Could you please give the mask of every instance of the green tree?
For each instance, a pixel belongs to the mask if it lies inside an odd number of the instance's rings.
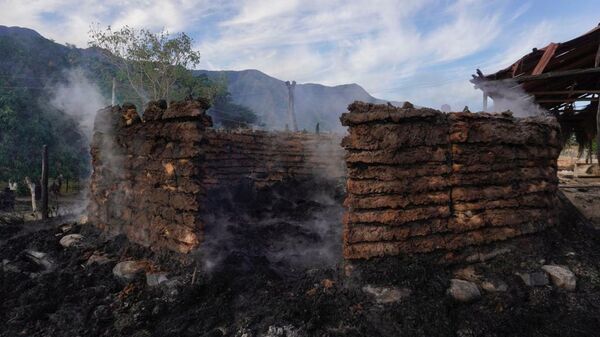
[[[255,112],[249,108],[245,106],[233,103],[230,93],[226,91],[216,96],[213,101],[213,105],[209,111],[209,112],[213,118],[213,122],[217,125],[219,125],[225,128],[238,128],[240,127],[245,128],[251,125],[256,125],[258,121],[258,118]]]
[[[117,67],[138,96],[143,104],[151,100],[165,99],[168,103],[178,80],[190,73],[188,69],[197,65],[200,60],[200,53],[192,48],[193,40],[184,33],[172,35],[164,29],[157,33],[144,29],[139,30],[126,26],[118,30],[114,30],[109,26],[103,31],[97,25],[90,30],[90,46],[100,48],[111,62]]]

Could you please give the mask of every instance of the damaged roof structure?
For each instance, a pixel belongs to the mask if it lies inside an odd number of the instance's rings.
[[[519,99],[532,101],[553,115],[557,117],[565,137],[575,134],[578,144],[590,147],[594,137],[600,138],[600,133],[596,132],[600,127],[600,107],[598,103],[600,95],[600,24],[598,26],[584,34],[571,40],[560,43],[551,43],[540,49],[536,48],[506,68],[485,76],[478,68],[476,75],[472,75],[471,81],[477,89],[482,89],[484,96],[484,111],[487,105],[487,98],[502,99],[505,94],[503,90],[498,90],[498,85],[502,84],[501,88],[520,88],[524,89],[524,95]]]

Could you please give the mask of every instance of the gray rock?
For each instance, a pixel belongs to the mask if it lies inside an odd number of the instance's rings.
[[[504,292],[508,290],[508,286],[504,281],[500,280],[494,280],[492,281],[485,281],[481,283],[481,288],[486,291],[489,292]]]
[[[110,262],[114,260],[107,255],[99,252],[94,252],[88,259],[86,262],[86,265],[90,265],[95,263],[99,265],[103,265]]]
[[[576,275],[567,268],[562,266],[554,265],[544,265],[542,268],[545,272],[549,274],[552,281],[554,285],[560,288],[563,288],[567,290],[572,291],[576,289]]]
[[[45,269],[42,273],[50,272],[50,271],[54,270],[55,266],[54,262],[50,258],[47,254],[42,252],[30,250],[26,250],[25,252],[25,256],[31,260],[33,262],[39,265]]]
[[[523,281],[527,286],[533,287],[540,286],[544,286],[549,284],[549,281],[547,276],[546,273],[540,272],[534,272],[530,273],[516,273]]]
[[[498,248],[486,253],[481,252],[471,255],[466,258],[466,261],[470,263],[475,262],[484,262],[491,259],[503,254],[509,253],[513,250],[509,247],[505,247],[503,248]]]
[[[457,279],[451,279],[451,284],[447,292],[448,294],[456,300],[462,302],[470,302],[478,299],[481,297],[481,293],[479,289],[475,283],[463,280]]]
[[[62,237],[59,242],[61,246],[65,247],[66,248],[77,245],[83,240],[83,236],[80,234],[69,234]]]
[[[271,327],[270,325],[266,334],[264,334],[264,337],[299,337],[302,335],[300,331],[300,329],[298,329],[291,325],[277,326],[271,325]]]
[[[395,303],[411,295],[411,290],[406,288],[388,287],[378,287],[367,285],[361,289],[366,293],[370,295],[374,298],[376,303],[381,304]]]
[[[126,281],[130,281],[134,279],[137,274],[142,272],[148,267],[148,263],[144,261],[138,261],[130,260],[128,261],[124,261],[117,263],[113,269],[113,275],[121,279]]]
[[[152,287],[157,286],[168,281],[167,274],[168,273],[146,273],[146,281],[148,286]]]

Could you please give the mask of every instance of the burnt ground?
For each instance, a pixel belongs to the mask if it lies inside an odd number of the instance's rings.
[[[318,185],[305,187],[313,192],[310,198],[286,195],[286,188],[274,188],[266,194],[243,189],[214,194],[214,215],[207,223],[207,237],[217,238],[200,254],[185,257],[163,252],[155,252],[128,242],[122,237],[105,238],[94,227],[62,219],[44,223],[0,223],[0,336],[398,336],[593,336],[600,330],[600,234],[576,223],[571,213],[565,211],[560,225],[535,236],[516,240],[507,245],[510,251],[484,262],[471,264],[469,277],[477,280],[504,281],[508,287],[506,291],[484,292],[480,299],[471,303],[458,303],[445,294],[454,272],[465,268],[465,264],[440,263],[441,254],[412,257],[380,259],[350,264],[341,263],[339,218],[341,194],[323,196]],[[567,265],[577,276],[577,290],[570,292],[551,285],[527,287],[515,273],[539,271],[542,264]],[[152,270],[168,272],[168,281],[157,286],[148,286],[143,272],[129,283],[114,277],[112,270],[116,262],[129,259],[152,261]],[[378,303],[373,296],[363,290],[366,285],[402,289],[403,296],[392,303]],[[59,243],[61,236],[80,232],[85,238],[79,245],[64,249]],[[104,265],[86,263],[91,254],[105,252],[112,260]],[[48,254],[36,260],[29,256],[28,249]]]

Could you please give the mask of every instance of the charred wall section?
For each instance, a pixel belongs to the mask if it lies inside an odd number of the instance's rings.
[[[289,179],[304,180],[317,176],[325,178],[339,179],[344,177],[343,150],[340,146],[341,136],[334,134],[314,134],[294,132],[272,132],[245,130],[234,131],[218,130],[207,130],[204,135],[207,141],[204,147],[205,151],[205,160],[204,165],[206,173],[203,184],[208,188],[213,188],[234,185],[242,179],[248,179],[252,181],[259,187],[266,186]]]
[[[341,119],[343,124],[349,127],[349,135],[341,142],[347,151],[346,158],[348,178],[347,183],[346,213],[344,217],[344,256],[349,259],[458,249],[473,245],[479,245],[539,231],[557,221],[555,192],[557,188],[556,160],[560,151],[559,128],[555,120],[543,117],[518,119],[506,114],[468,113],[470,112],[444,114],[433,109],[397,108],[389,106],[353,103]]]
[[[99,111],[95,123],[92,151],[91,200],[88,211],[90,221],[107,231],[116,234],[125,234],[131,241],[157,249],[165,248],[184,253],[198,247],[205,238],[204,217],[210,212],[208,200],[214,190],[231,188],[242,181],[249,181],[258,188],[280,183],[310,179],[317,176],[338,179],[344,176],[343,150],[339,145],[342,137],[332,134],[317,134],[244,130],[228,131],[211,129],[211,118],[204,113],[208,107],[197,101],[174,103],[168,108],[158,103],[151,103],[141,119],[133,106],[113,107]]]
[[[202,146],[204,129],[212,124],[209,117],[205,114],[205,106],[194,101],[173,104],[168,108],[157,103],[151,104],[144,114],[143,123],[133,106],[107,108],[98,112],[91,149],[93,172],[91,179],[91,200],[88,212],[91,221],[107,231],[117,234],[125,234],[130,240],[147,246],[167,248],[179,252],[188,252],[202,242],[203,226],[200,216],[205,190],[201,182],[204,175],[202,169],[203,155]]]

